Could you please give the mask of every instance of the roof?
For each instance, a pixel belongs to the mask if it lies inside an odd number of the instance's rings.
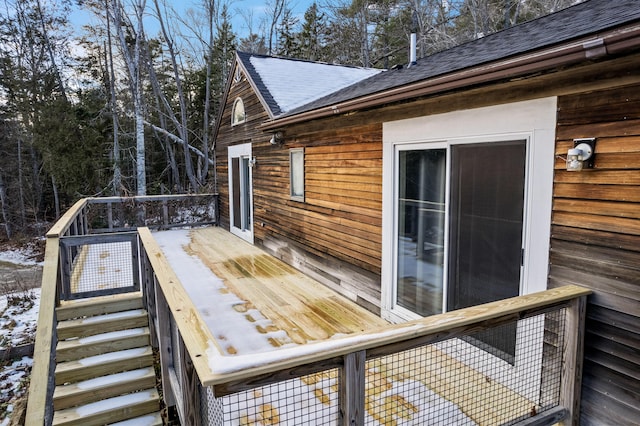
[[[420,81],[467,69],[540,49],[557,45],[640,20],[640,6],[638,0],[588,0],[560,11],[510,28],[432,55],[418,60],[416,65],[407,68],[386,71],[290,111],[283,116],[291,116],[396,88]]]
[[[237,52],[238,58],[273,115],[277,116],[352,85],[358,82],[380,73],[381,69],[364,68],[284,58],[241,52]]]

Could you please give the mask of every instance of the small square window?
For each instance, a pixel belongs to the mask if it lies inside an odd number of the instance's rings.
[[[304,201],[304,148],[294,148],[289,151],[290,161],[290,199],[297,201]]]

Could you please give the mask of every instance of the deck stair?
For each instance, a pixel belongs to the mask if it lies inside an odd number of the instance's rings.
[[[99,425],[133,421],[137,425],[163,425],[160,413],[160,397],[156,387],[156,376],[154,366],[154,355],[151,347],[147,313],[143,308],[143,302],[140,292],[123,295],[109,296],[66,302],[56,309],[58,343],[56,349],[55,389],[53,397],[54,416],[52,425]]]

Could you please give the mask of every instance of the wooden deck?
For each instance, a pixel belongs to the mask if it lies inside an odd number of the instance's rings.
[[[277,328],[286,332],[293,342],[303,344],[312,341],[326,340],[338,334],[348,334],[376,329],[389,324],[384,320],[359,306],[276,258],[220,228],[213,227],[190,230],[191,243],[184,249],[189,253],[195,255],[209,268],[214,275],[224,280],[225,287],[246,303],[242,306],[233,306],[238,311],[248,311],[255,308]]]
[[[294,343],[301,344],[329,339],[335,336],[371,332],[377,332],[390,325],[386,321],[364,309],[267,253],[220,228],[202,228],[189,231],[189,244],[182,247],[186,253],[197,256],[215,276],[223,280],[225,290],[234,294],[244,302],[233,307],[240,312],[256,309],[279,330],[285,331]],[[409,410],[406,415],[427,420],[439,410],[450,420],[457,424],[501,424],[519,416],[526,416],[538,408],[536,404],[505,386],[459,361],[436,346],[422,347],[405,357],[384,357],[366,362],[366,415],[385,425],[395,424],[399,409]],[[327,406],[336,402],[334,398],[315,386],[317,382],[336,379],[328,371],[301,378],[303,384],[298,389],[295,397]],[[401,391],[409,383],[417,380],[420,393],[436,393],[427,401],[418,402]],[[239,397],[260,408],[267,390],[245,392]],[[285,424],[282,412],[287,412],[286,401],[274,401],[269,404],[270,412],[284,422],[275,421],[270,424]],[[225,349],[225,355],[234,356],[236,351],[227,349],[227,337],[214,333],[218,339],[217,346]],[[253,417],[243,413],[240,424],[261,424],[259,417]],[[495,398],[497,406],[487,408],[486,398]],[[416,365],[413,360],[417,358],[431,361]],[[165,251],[167,258],[171,262],[171,251]]]

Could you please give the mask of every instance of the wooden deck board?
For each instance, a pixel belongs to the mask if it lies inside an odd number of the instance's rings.
[[[223,279],[227,289],[241,299],[247,302],[245,309],[255,308],[279,329],[287,332],[294,342],[301,344],[311,341],[325,340],[337,334],[348,334],[377,329],[389,323],[374,314],[354,304],[323,285],[276,258],[220,228],[197,228],[190,232],[191,242],[186,250],[195,255],[219,278]]]
[[[301,344],[328,339],[336,335],[379,332],[389,325],[385,320],[366,310],[276,258],[220,228],[202,228],[189,231],[190,243],[183,248],[189,254],[196,255],[213,274],[224,281],[224,292],[231,292],[242,301],[233,307],[237,312],[247,312],[247,319],[251,321],[251,310],[256,309],[273,324],[268,326],[286,332],[293,342]],[[398,409],[410,407],[414,416],[421,416],[422,408],[410,405],[398,395],[389,393],[391,389],[413,381],[421,383],[445,401],[450,401],[466,416],[481,425],[499,424],[535,413],[538,408],[536,404],[508,387],[475,370],[435,344],[415,349],[409,356],[398,354],[368,361],[366,374],[367,392],[365,404],[368,415],[384,424],[393,424],[392,418],[398,415]],[[308,389],[321,404],[327,404],[328,396],[316,389]],[[300,378],[305,383],[323,377],[327,371]],[[247,392],[247,398],[251,401],[253,393]],[[219,341],[219,346],[224,348],[224,341]]]

